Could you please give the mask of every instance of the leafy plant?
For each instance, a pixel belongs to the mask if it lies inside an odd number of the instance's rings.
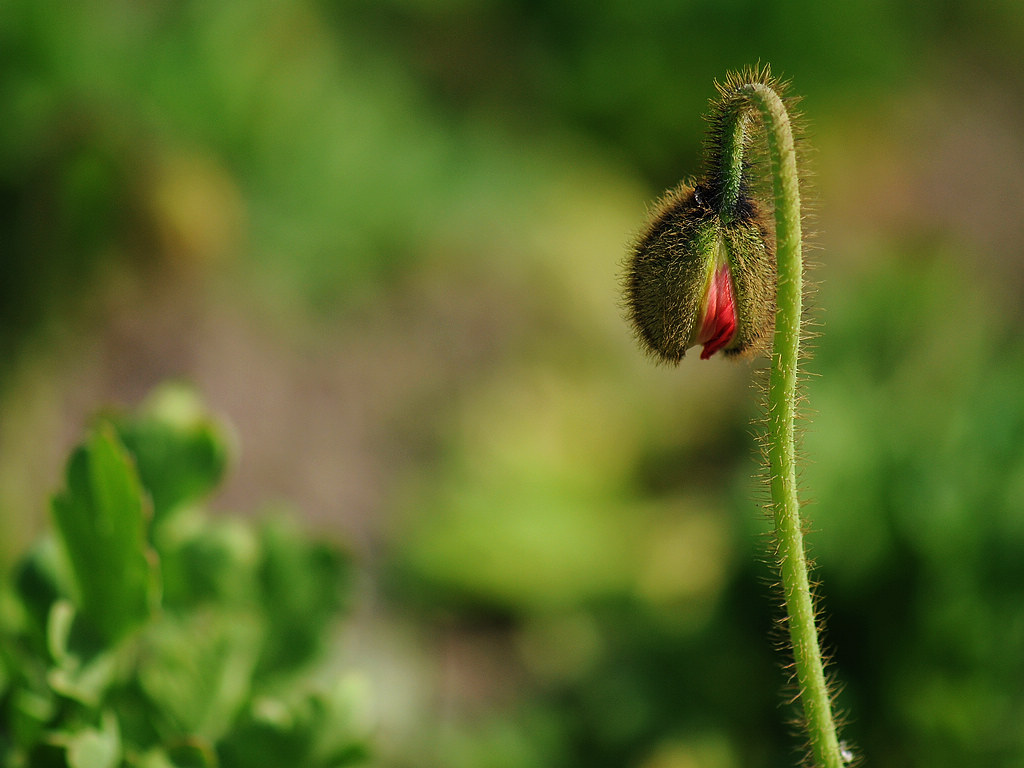
[[[0,764],[14,766],[89,768],[192,766],[234,768],[275,765],[342,766],[359,762],[367,752],[356,722],[359,701],[354,679],[318,671],[325,642],[345,603],[349,560],[335,548],[306,538],[284,518],[255,522],[210,516],[200,503],[218,484],[230,458],[225,430],[205,412],[195,395],[181,385],[159,389],[137,416],[110,414],[99,419],[67,463],[65,488],[52,499],[54,534],[41,539],[22,560],[0,594]]]

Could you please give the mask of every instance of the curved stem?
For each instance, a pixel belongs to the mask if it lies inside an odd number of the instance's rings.
[[[794,142],[788,114],[779,95],[766,84],[746,83],[738,89],[742,102],[756,110],[764,126],[769,152],[774,194],[777,264],[777,305],[768,394],[768,451],[772,506],[777,542],[779,564],[801,700],[815,762],[826,768],[843,768],[844,762],[837,735],[822,660],[804,546],[797,491],[794,449],[794,426],[802,299],[802,239],[799,189]]]
[[[740,196],[743,179],[744,159],[744,151],[747,117],[743,110],[733,110],[726,114],[722,132],[722,147],[716,166],[712,171],[718,178],[720,193],[717,203],[719,215],[724,223],[728,223],[733,218]]]

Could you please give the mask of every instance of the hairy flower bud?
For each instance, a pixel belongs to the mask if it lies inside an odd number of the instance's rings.
[[[702,187],[692,188],[684,184],[668,193],[656,206],[650,221],[633,248],[626,277],[626,297],[630,319],[637,336],[648,352],[668,362],[678,363],[690,346],[703,345],[702,360],[721,350],[728,356],[758,351],[771,334],[774,321],[775,287],[774,249],[759,208],[750,198],[742,197],[727,221],[707,203],[710,197]]]

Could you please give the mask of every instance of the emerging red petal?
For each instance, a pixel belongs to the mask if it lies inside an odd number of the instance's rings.
[[[705,310],[697,340],[697,344],[703,344],[703,349],[700,355],[700,359],[707,359],[728,344],[736,331],[737,321],[734,295],[728,268],[725,264],[719,264],[716,269],[709,289],[705,306]]]

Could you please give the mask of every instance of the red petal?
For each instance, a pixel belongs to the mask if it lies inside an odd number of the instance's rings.
[[[723,264],[717,267],[709,289],[705,308],[705,312],[697,342],[704,345],[700,355],[700,359],[708,359],[715,353],[727,345],[734,335],[737,325],[735,302],[728,267]]]

